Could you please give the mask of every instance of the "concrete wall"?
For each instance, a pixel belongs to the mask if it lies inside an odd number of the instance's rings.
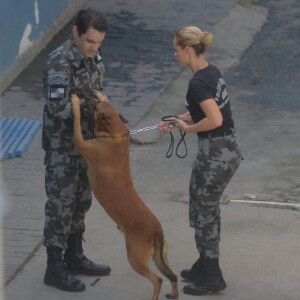
[[[9,85],[46,45],[52,38],[74,15],[84,4],[87,0],[53,0],[49,1],[45,0],[2,0],[0,6],[0,31],[1,35],[0,62],[0,92],[2,93]]]

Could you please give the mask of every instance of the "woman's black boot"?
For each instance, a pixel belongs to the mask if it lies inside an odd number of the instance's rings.
[[[219,266],[219,261],[216,257],[216,259],[205,258],[204,266],[202,274],[199,276],[193,284],[184,286],[183,290],[185,294],[194,295],[203,295],[209,292],[213,292],[214,293],[222,291],[226,288],[226,284],[223,278],[222,273]]]
[[[199,277],[203,270],[204,260],[204,255],[200,255],[199,259],[194,263],[190,269],[188,269],[182,270],[180,274],[183,279],[190,281],[194,281]]]
[[[66,269],[66,267],[62,260],[62,249],[58,247],[52,246],[47,248],[47,267],[46,272],[44,278],[44,282],[46,285],[53,286],[59,289],[67,291],[71,291],[76,292],[85,290],[85,284],[81,281],[72,276]]]
[[[64,255],[64,261],[66,264],[69,271],[75,274],[82,274],[94,276],[104,276],[110,274],[111,270],[109,266],[98,264],[95,263],[89,259],[83,254],[82,241],[83,238],[82,233],[75,233],[69,235],[68,241],[68,245]]]

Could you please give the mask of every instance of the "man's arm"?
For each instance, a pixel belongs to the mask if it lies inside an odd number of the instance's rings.
[[[44,83],[43,92],[50,112],[58,117],[65,119],[72,118],[72,109],[70,99],[70,88],[72,83],[70,68],[66,62],[57,61],[59,62],[49,60],[46,66],[44,73],[43,79]]]

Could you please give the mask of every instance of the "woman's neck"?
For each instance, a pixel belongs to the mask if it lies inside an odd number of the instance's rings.
[[[199,55],[198,57],[195,57],[195,59],[191,61],[190,65],[190,69],[191,69],[193,73],[195,73],[200,70],[205,68],[208,66],[208,62],[205,59],[203,55]]]

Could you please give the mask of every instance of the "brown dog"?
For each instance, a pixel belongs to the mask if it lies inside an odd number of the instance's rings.
[[[75,148],[86,160],[88,164],[88,175],[92,190],[99,202],[110,216],[116,223],[125,236],[128,261],[136,272],[148,278],[152,284],[154,289],[151,300],[157,300],[161,289],[162,279],[153,272],[149,266],[149,258],[152,256],[155,263],[158,268],[171,282],[172,288],[171,293],[166,295],[167,298],[175,299],[178,298],[178,290],[177,277],[170,267],[168,261],[167,256],[168,252],[167,245],[160,222],[144,203],[136,192],[131,178],[129,156],[129,129],[122,121],[119,114],[98,91],[97,98],[101,101],[96,105],[95,118],[95,129],[96,139],[84,140],[81,132],[80,117],[80,109],[79,98],[75,95],[72,96],[72,104],[74,116],[74,140]]]

